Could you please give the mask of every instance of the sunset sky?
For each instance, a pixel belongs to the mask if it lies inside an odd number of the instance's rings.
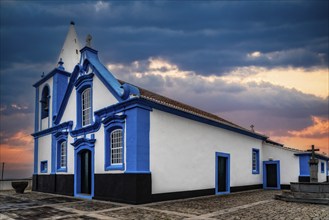
[[[69,27],[70,21],[74,21],[81,45],[85,45],[86,34],[92,34],[92,45],[98,52],[101,60],[117,78],[218,115],[247,128],[254,125],[257,132],[270,136],[272,140],[282,143],[286,146],[304,150],[314,144],[324,153],[329,154],[329,76],[328,72],[329,30],[329,1],[184,1],[124,2],[114,1],[5,1],[0,1],[0,44],[0,163],[5,162],[5,178],[31,177],[33,164],[33,139],[29,134],[33,133],[34,121],[34,90],[32,85],[39,80],[43,72],[47,74],[54,68]]]

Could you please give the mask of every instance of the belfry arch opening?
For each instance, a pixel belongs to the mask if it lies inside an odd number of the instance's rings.
[[[42,97],[40,103],[41,101],[41,119],[43,119],[49,117],[49,106],[50,94],[49,87],[47,86],[45,86],[42,91]]]

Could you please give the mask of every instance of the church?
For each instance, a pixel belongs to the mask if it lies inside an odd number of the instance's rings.
[[[63,47],[58,58],[58,66],[45,75],[33,85],[35,89],[35,130],[33,134],[34,140],[34,161],[33,190],[82,198],[106,200],[134,204],[207,195],[219,195],[238,191],[256,189],[280,189],[289,188],[290,182],[310,182],[310,173],[308,162],[312,153],[285,147],[281,144],[273,141],[266,136],[240,126],[215,115],[160,95],[117,79],[99,60],[98,51],[91,47],[91,38],[89,34],[85,46],[81,49],[75,29],[75,24],[71,22]],[[327,181],[329,158],[321,154],[315,154],[318,161],[318,182]]]

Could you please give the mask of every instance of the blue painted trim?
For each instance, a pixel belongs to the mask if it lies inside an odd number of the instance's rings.
[[[60,121],[63,115],[68,102],[70,96],[74,87],[74,84],[77,78],[78,77],[81,70],[81,66],[77,65],[76,65],[70,78],[69,83],[65,92],[64,98],[63,99],[59,108],[58,114],[53,116],[53,122],[54,124],[58,124]]]
[[[75,139],[73,143],[70,144],[75,147],[77,149],[82,145],[86,144],[87,145],[93,147],[95,142],[96,142],[96,139],[92,138],[94,139],[82,138],[78,138],[80,139]]]
[[[33,85],[33,87],[38,87],[42,84],[48,80],[54,75],[57,73],[67,77],[70,77],[71,75],[70,73],[65,71],[58,68],[56,68],[54,69],[46,75],[40,80]]]
[[[34,132],[37,132],[39,129],[39,87],[36,88],[35,104],[35,127]]]
[[[121,85],[118,80],[114,77],[112,73],[104,67],[99,60],[97,55],[97,51],[87,47],[80,50],[81,56],[80,63],[81,65],[77,65],[74,70],[70,78],[69,84],[65,93],[64,97],[57,115],[53,116],[54,124],[58,124],[62,117],[68,102],[68,100],[72,92],[75,82],[79,75],[85,73],[88,68],[92,68],[92,69],[95,74],[103,83],[115,98],[120,102],[122,102],[127,99],[131,96],[135,96],[139,97],[140,93],[138,88],[132,85],[128,84]]]
[[[34,138],[34,174],[36,174],[37,176],[38,172],[38,138]]]
[[[40,173],[47,173],[48,171],[48,161],[46,160],[42,160],[44,161],[40,161]]]
[[[309,162],[310,158],[311,155],[309,154],[305,154],[303,155],[299,155],[299,171],[300,176],[310,176]]]
[[[59,110],[60,106],[61,103],[65,94],[68,84],[68,78],[69,76],[61,74],[55,74],[53,77],[53,90],[52,109],[52,118],[54,118],[57,114]],[[54,125],[54,121],[52,119],[52,126]]]
[[[98,51],[88,47],[85,47],[80,50],[81,56],[81,57],[80,63],[83,63],[83,67],[86,71],[88,67],[92,67],[92,70],[108,89],[116,99],[120,102],[124,100],[123,97],[129,97],[129,95],[125,94],[125,90],[123,89],[121,84],[119,82],[107,68],[103,66],[103,65],[99,60],[98,55]]]
[[[260,172],[260,160],[259,149],[253,148],[252,149],[252,156],[255,151],[256,155],[256,168],[254,171],[252,166],[252,174],[259,174]]]
[[[54,135],[56,143],[56,160],[55,158],[56,164],[56,171],[59,172],[67,172],[67,168],[68,162],[67,164],[68,156],[67,154],[68,150],[68,141],[67,143],[68,137],[68,132],[60,132],[62,131],[55,133]],[[60,165],[61,159],[61,145],[65,140],[66,142],[66,165],[65,167],[61,167]]]
[[[104,161],[105,161],[104,166],[104,170],[108,171],[109,170],[124,170],[125,168],[124,158],[125,150],[125,120],[126,116],[124,115],[111,115],[102,120],[103,125],[104,123],[104,134],[105,132],[104,139],[105,137],[104,144],[105,142],[104,149],[104,153],[105,151],[104,158],[105,156]],[[122,154],[122,164],[114,165],[111,164],[111,132],[116,129],[121,129],[122,131],[122,147],[123,145]]]
[[[230,154],[226,153],[218,152],[216,152],[215,157],[215,192],[216,195],[229,194],[230,192]],[[227,158],[226,163],[226,172],[227,176],[226,177],[226,191],[222,192],[219,192],[218,189],[218,159],[219,157],[223,157]]]
[[[324,173],[324,162],[321,162],[321,173]]]
[[[70,134],[73,137],[77,137],[83,135],[85,135],[89,133],[93,133],[97,132],[100,128],[101,126],[101,122],[99,117],[97,116],[95,116],[95,121],[90,125],[80,128],[76,129],[71,131]]]
[[[274,161],[263,161],[263,188],[266,189],[281,189],[280,182],[280,161],[278,160]],[[269,164],[276,164],[277,166],[277,187],[267,187],[267,177],[266,179],[267,174],[266,169],[266,165],[268,165]]]
[[[218,122],[199,116],[183,111],[166,106],[141,98],[132,98],[117,104],[98,110],[94,114],[102,117],[110,112],[118,112],[126,110],[128,108],[133,108],[134,105],[142,107],[146,109],[152,110],[153,108],[169,113],[182,117],[203,123],[220,128],[227,130],[244,135],[254,138],[262,140],[266,140],[268,137],[256,134],[257,133],[252,132],[225,124]]]
[[[92,199],[94,195],[94,165],[95,167],[94,162],[95,158],[94,153],[94,144],[96,140],[95,139],[79,138],[81,139],[76,139],[71,145],[75,146],[74,147],[74,165],[75,163],[74,170],[74,196],[77,197],[87,199]],[[91,195],[81,194],[80,171],[80,165],[79,167],[80,161],[80,157],[79,153],[84,150],[88,150],[91,151]]]
[[[51,162],[50,160],[51,166],[51,174],[55,174],[56,172],[56,157],[57,159],[56,152],[57,144],[56,139],[52,133],[51,138]]]
[[[64,129],[71,129],[73,124],[73,122],[71,121],[69,121],[49,128],[38,132],[36,132],[32,134],[31,135],[36,138],[37,137],[39,137],[51,134],[55,131],[61,130]]]
[[[329,157],[319,154],[315,154],[315,158],[320,159],[327,161],[329,161]],[[299,156],[304,156],[308,155],[306,156],[311,156],[311,152],[304,152],[302,153],[297,153],[294,155]]]
[[[125,114],[127,115],[126,122],[126,173],[145,173],[150,172],[150,110],[144,106],[138,105],[133,105],[132,108],[126,108]]]
[[[92,72],[91,74],[85,75],[80,76],[74,84],[76,88],[76,128],[73,130],[78,130],[85,127],[92,125],[94,123],[93,120],[93,78],[94,74]],[[90,99],[91,105],[90,124],[86,126],[82,126],[82,103],[81,99],[82,97],[82,93],[89,88],[90,88]]]

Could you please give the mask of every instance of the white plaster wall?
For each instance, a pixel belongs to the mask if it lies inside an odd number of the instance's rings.
[[[118,103],[118,101],[116,99],[103,83],[104,82],[101,82],[99,78],[95,75],[93,78],[93,111],[96,111],[105,107],[107,107],[116,103]]]
[[[41,120],[41,105],[40,101],[42,98],[42,93],[43,89],[47,84],[49,87],[49,93],[50,97],[49,104],[49,115],[51,119],[52,113],[52,107],[53,89],[53,79],[52,77],[46,81],[41,85],[39,87],[39,100],[37,100],[39,104],[39,116],[38,114],[39,120],[39,130],[43,130],[49,127],[48,124],[48,122],[49,118],[44,118],[46,119]],[[51,120],[50,123],[51,125]]]
[[[230,187],[257,184],[262,184],[262,168],[260,165],[260,174],[252,174],[252,148],[256,148],[260,150],[260,159],[262,154],[262,141],[229,131],[204,124],[153,109],[150,116],[150,168],[152,175],[152,193],[158,193],[215,188],[215,152],[221,152],[230,154]]]
[[[76,92],[76,91],[74,87],[70,96],[66,107],[61,120],[61,123],[69,121],[73,121],[73,127],[72,125],[73,130],[76,126]]]
[[[318,182],[325,182],[326,180],[326,174],[327,168],[326,161],[324,160],[319,159],[318,168]],[[324,164],[324,173],[321,173],[321,162],[325,163]]]
[[[74,138],[73,138],[69,135],[68,134],[67,147],[67,173],[63,172],[60,173],[63,174],[74,174],[74,146],[73,146],[70,144],[74,142]]]
[[[43,136],[38,139],[38,174],[50,174],[51,170],[51,135],[46,135],[48,136]],[[47,165],[48,165],[47,173],[41,173],[40,170],[41,166],[40,165],[41,161],[43,161],[46,160],[48,161]]]
[[[263,147],[263,156],[262,161],[268,161],[270,158],[274,160],[279,160],[280,162],[280,180],[281,184],[290,184],[290,182],[298,182],[298,178],[300,170],[299,169],[299,157],[294,155],[298,151],[294,151],[282,148],[283,147],[272,145],[264,142]]]
[[[94,172],[97,173],[105,173],[104,168],[105,162],[105,147],[104,142],[105,144],[104,133],[104,128],[102,123],[101,127],[98,132],[95,133],[95,138],[96,140],[94,150],[94,157],[95,155],[94,162]]]

